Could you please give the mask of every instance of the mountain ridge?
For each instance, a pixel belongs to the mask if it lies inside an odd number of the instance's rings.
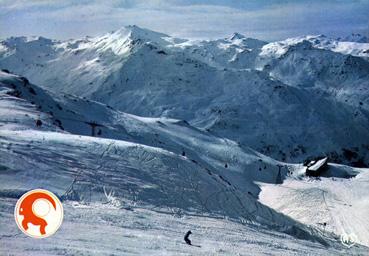
[[[365,128],[369,122],[369,104],[367,95],[368,63],[365,51],[369,49],[369,44],[340,42],[321,36],[308,36],[269,43],[237,34],[225,39],[198,41],[172,38],[167,35],[131,26],[99,37],[61,42],[43,39],[21,43],[9,49],[5,40],[0,43],[0,67],[28,77],[30,81],[56,92],[70,93],[106,104],[122,111],[142,116],[183,119],[201,129],[205,129],[252,147],[279,160],[301,161],[308,157],[325,154],[338,162],[369,165],[369,157],[366,149],[369,138]],[[345,155],[346,150],[356,153],[357,158],[348,159]],[[302,124],[294,126],[293,116]],[[310,136],[309,143],[302,139]]]

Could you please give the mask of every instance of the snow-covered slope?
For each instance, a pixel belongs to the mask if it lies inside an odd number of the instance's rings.
[[[271,225],[288,226],[289,220],[294,225],[293,221],[286,219],[257,202],[258,187],[252,182],[259,181],[275,183],[277,175],[281,179],[285,177],[286,171],[279,173],[275,161],[250,150],[244,151],[233,142],[214,137],[173,120],[155,120],[135,117],[111,110],[104,112],[111,118],[122,123],[121,127],[105,125],[107,117],[103,115],[96,123],[104,123],[103,132],[97,136],[115,136],[110,131],[123,132],[130,141],[77,135],[85,133],[82,125],[80,130],[72,128],[84,120],[85,116],[75,114],[70,123],[63,113],[74,113],[69,108],[69,103],[51,115],[41,111],[51,109],[53,102],[47,93],[33,85],[25,83],[24,79],[1,72],[1,100],[2,108],[0,117],[2,148],[1,156],[2,168],[7,171],[2,175],[2,189],[8,191],[22,191],[37,187],[50,187],[62,197],[87,201],[101,200],[108,190],[116,196],[156,207],[172,207],[181,210],[218,214]],[[71,107],[78,105],[80,113],[95,112],[98,118],[100,104],[76,98]],[[29,100],[28,90],[33,92],[33,105]],[[256,167],[260,165],[265,166],[262,173]],[[62,126],[75,134],[68,133],[62,130]],[[240,168],[251,168],[246,173]],[[88,104],[90,109],[84,108],[83,104]],[[32,167],[37,163],[42,163],[36,168]],[[37,120],[41,120],[42,125],[37,125]],[[24,177],[29,177],[25,183]]]
[[[369,159],[367,153],[369,137],[367,130],[368,124],[368,84],[369,64],[366,59],[368,55],[369,44],[336,41],[322,36],[290,39],[282,42],[270,43],[248,38],[236,33],[228,38],[212,41],[194,41],[172,38],[167,35],[133,26],[129,26],[103,36],[62,42],[43,38],[10,38],[0,42],[0,67],[25,76],[35,83],[54,92],[73,94],[106,104],[124,112],[143,116],[185,119],[192,125],[249,146],[280,160],[297,162],[316,155],[330,155],[334,161],[367,166]],[[346,151],[353,152],[354,157],[347,157]]]
[[[369,211],[369,196],[368,187],[369,169],[359,169],[331,164],[330,163],[328,177],[323,177],[318,180],[314,179],[289,179],[280,185],[264,185],[260,197],[261,201],[277,210],[290,216],[304,223],[311,224],[319,226],[327,231],[339,234],[347,234],[354,233],[362,244],[369,244],[368,233],[369,228],[367,218]]]
[[[247,231],[254,238],[257,232],[269,234],[254,246],[258,250],[263,251],[267,243],[275,244],[279,239],[274,231],[270,233],[267,229],[281,231],[301,239],[315,241],[314,246],[309,242],[300,242],[289,236],[281,235],[289,243],[283,248],[278,247],[282,254],[289,254],[298,245],[300,253],[308,246],[313,246],[317,254],[324,254],[318,242],[327,246],[330,253],[344,252],[343,247],[335,240],[340,234],[337,228],[324,232],[320,227],[302,220],[307,225],[303,225],[258,202],[260,184],[277,184],[290,180],[291,170],[295,170],[295,165],[281,163],[228,139],[224,139],[193,127],[185,121],[163,118],[144,118],[124,113],[100,103],[61,93],[53,93],[32,84],[25,78],[6,73],[0,71],[0,166],[1,184],[0,189],[2,213],[9,222],[8,210],[13,201],[9,198],[20,196],[24,191],[37,187],[49,189],[59,195],[65,201],[70,215],[80,215],[82,211],[75,207],[73,202],[88,204],[91,221],[79,227],[83,231],[89,224],[107,231],[106,221],[96,220],[93,225],[92,220],[97,218],[97,211],[104,216],[113,216],[125,219],[125,212],[117,212],[116,208],[124,208],[120,211],[145,211],[140,216],[150,215],[145,224],[173,216],[201,215],[205,222],[194,228],[200,230],[213,228],[214,222],[223,225],[223,220],[212,220],[216,218],[229,218],[240,230],[226,235],[234,244],[234,237]],[[7,225],[1,240],[8,246],[11,237],[19,232],[16,228]],[[231,249],[227,244],[221,253],[240,253],[241,247],[238,243],[236,248]],[[21,246],[13,244],[12,248],[17,251],[32,249],[32,244],[25,243]],[[141,239],[131,239],[135,250],[148,250],[144,245],[137,245]],[[85,222],[83,218],[74,217],[70,219],[67,214],[67,227],[74,225],[74,219]],[[366,248],[358,246],[352,249],[359,254],[365,254]],[[186,221],[178,221],[178,228],[190,224]],[[207,243],[219,242],[220,237],[212,237]],[[59,243],[56,250],[66,251],[65,245]],[[85,246],[89,243],[80,241],[77,246]],[[340,215],[339,221],[347,217],[348,213]],[[132,224],[127,228],[135,231],[136,226]],[[107,221],[113,226],[121,222]],[[97,235],[89,238],[96,243]],[[133,224],[138,215],[132,214]],[[154,251],[166,250],[159,246]],[[152,241],[152,234],[145,241]],[[81,249],[70,249],[72,253]],[[146,227],[151,232],[159,232]],[[107,203],[108,208],[102,206]]]
[[[127,208],[140,206],[163,210],[181,215],[183,211],[198,214],[229,217],[247,223],[257,223],[269,226],[302,238],[318,241],[323,241],[314,235],[315,231],[308,229],[260,204],[256,199],[257,189],[253,182],[257,177],[262,181],[273,183],[278,174],[282,180],[283,173],[276,174],[275,162],[252,151],[244,152],[235,144],[201,132],[186,125],[182,128],[178,121],[138,118],[118,112],[113,115],[112,110],[104,112],[112,118],[129,119],[124,123],[126,134],[133,142],[90,137],[71,134],[63,130],[67,129],[76,133],[85,131],[81,125],[80,130],[72,128],[88,116],[88,112],[103,109],[101,104],[76,98],[72,101],[63,105],[53,100],[46,92],[31,84],[26,79],[1,72],[1,131],[1,194],[16,196],[24,191],[37,187],[47,188],[55,192],[65,200],[75,200],[85,202],[107,202]],[[153,144],[155,135],[164,144],[161,148],[148,146],[137,142],[146,140]],[[226,167],[220,165],[221,155],[229,161],[229,174],[223,174]],[[251,168],[249,173],[237,173],[239,166]],[[79,111],[87,115],[79,115],[67,107],[80,106]],[[264,165],[264,174],[255,175],[258,171],[255,165]],[[152,126],[151,130],[159,132],[153,134],[140,130],[146,126]],[[108,122],[105,115],[97,116],[97,123]],[[118,128],[106,125],[107,136],[110,131]],[[178,152],[171,152],[163,148],[176,147]],[[238,160],[236,154],[241,154],[245,158]],[[83,104],[88,104],[91,108],[84,108]],[[194,152],[202,150],[201,156]],[[50,109],[59,111],[50,113]],[[170,126],[179,126],[175,130]],[[100,135],[105,135],[105,129]],[[211,162],[211,158],[218,159]]]
[[[97,203],[88,205],[72,202],[64,202],[64,210],[69,213],[64,218],[63,224],[56,234],[49,238],[35,241],[14,231],[14,225],[9,220],[13,218],[13,206],[16,200],[9,198],[0,198],[0,212],[2,213],[0,235],[0,254],[7,255],[10,249],[13,255],[34,255],[39,256],[62,255],[179,255],[253,255],[279,255],[283,256],[296,255],[344,255],[350,253],[357,255],[367,255],[366,248],[355,247],[351,249],[326,247],[322,245],[307,241],[294,239],[287,235],[251,225],[242,225],[226,219],[207,216],[187,215],[179,217],[157,211],[137,208],[133,210],[119,209]],[[183,233],[190,229],[193,233],[191,239],[195,246],[187,246],[183,240]]]

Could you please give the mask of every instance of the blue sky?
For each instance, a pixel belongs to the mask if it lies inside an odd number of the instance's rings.
[[[88,35],[93,36],[117,29],[126,25],[136,25],[169,34],[177,37],[211,39],[225,37],[236,31],[251,37],[272,41],[300,35],[313,34],[323,34],[334,37],[344,36],[353,32],[369,35],[369,0],[302,0],[298,1],[280,0],[197,0],[108,0],[103,1],[71,0],[0,0],[0,37],[39,35],[57,39],[78,38]]]

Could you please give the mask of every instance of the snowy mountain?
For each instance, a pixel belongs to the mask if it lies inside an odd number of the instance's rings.
[[[103,36],[62,42],[43,38],[10,38],[0,42],[0,67],[25,76],[32,82],[56,92],[63,92],[103,103],[125,112],[141,116],[178,118],[186,120],[195,127],[226,137],[283,161],[299,162],[311,156],[329,155],[337,162],[353,164],[357,166],[367,166],[369,162],[368,149],[368,86],[369,64],[367,60],[369,44],[334,41],[323,36],[289,39],[285,41],[270,43],[248,38],[236,33],[228,38],[212,41],[194,41],[172,38],[167,35],[133,26],[129,26]],[[347,157],[346,151],[353,152],[354,158]]]
[[[222,255],[245,255],[266,254],[297,255],[313,253],[317,255],[347,254],[364,255],[368,253],[367,222],[369,196],[367,192],[369,169],[363,168],[369,164],[368,44],[337,41],[321,36],[309,36],[268,43],[236,33],[228,38],[210,41],[195,41],[180,39],[134,26],[129,26],[100,37],[61,41],[37,37],[14,37],[0,41],[0,169],[0,226],[0,248],[10,248],[19,255],[29,252],[39,256],[38,246],[21,237],[18,244],[11,241],[21,232],[10,224],[15,200],[26,191],[38,187],[51,190],[61,198],[66,209],[66,219],[60,231],[43,245],[47,252],[52,251],[56,254],[119,255],[155,254],[208,255],[209,251]],[[329,163],[320,178],[306,177],[304,159],[326,155]],[[200,247],[188,248],[182,244],[183,232],[192,229]],[[358,244],[348,250],[339,240],[342,233],[354,233],[358,238]],[[86,229],[94,231],[85,236]],[[347,163],[354,167],[336,163]]]

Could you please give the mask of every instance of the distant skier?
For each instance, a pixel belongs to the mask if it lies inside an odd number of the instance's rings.
[[[189,230],[185,235],[184,238],[185,242],[189,245],[192,245],[191,241],[189,240],[189,236],[193,233]]]
[[[42,125],[42,121],[39,119],[36,120],[36,125],[37,127],[41,127]]]

